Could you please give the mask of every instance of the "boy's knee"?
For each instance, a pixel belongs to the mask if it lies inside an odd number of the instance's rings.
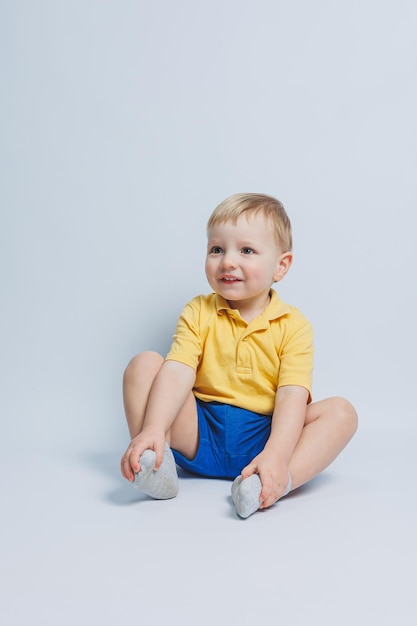
[[[164,360],[160,354],[152,351],[145,351],[138,354],[130,360],[124,372],[124,382],[132,378],[136,379],[136,378],[143,370],[159,370]]]
[[[332,399],[335,404],[335,414],[336,418],[347,432],[352,436],[356,431],[358,427],[358,416],[356,411],[352,404],[346,399],[342,397],[336,397]]]

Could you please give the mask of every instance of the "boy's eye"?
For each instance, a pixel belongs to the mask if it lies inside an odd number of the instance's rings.
[[[254,253],[254,250],[252,248],[248,247],[244,247],[243,249],[242,247],[242,253],[246,255],[249,255]]]
[[[223,250],[220,246],[214,246],[210,249],[210,253],[215,254],[220,254],[224,251]]]

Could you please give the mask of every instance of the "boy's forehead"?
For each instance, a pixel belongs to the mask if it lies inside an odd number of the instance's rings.
[[[237,229],[237,230],[241,229],[246,231],[248,227],[253,227],[255,224],[260,227],[265,226],[269,232],[271,226],[270,221],[265,215],[259,212],[248,211],[235,218],[225,219],[210,226],[207,231],[209,236],[214,233],[219,234],[223,231]]]

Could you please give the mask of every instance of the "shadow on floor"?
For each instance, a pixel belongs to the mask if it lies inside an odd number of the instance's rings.
[[[127,506],[137,504],[138,501],[149,500],[153,500],[149,496],[133,488],[131,484],[124,480],[120,471],[120,455],[114,452],[89,451],[82,453],[80,459],[83,465],[86,465],[100,474],[108,477],[114,485],[114,488],[110,488],[108,492],[104,494],[104,499],[109,503],[118,506]],[[287,495],[285,499],[291,499],[305,496],[324,487],[335,479],[330,472],[325,472]],[[202,478],[177,467],[180,480],[202,480]],[[227,499],[229,503],[233,503],[229,495]]]
[[[120,469],[120,461],[121,455],[113,452],[86,451],[80,455],[81,463],[103,476],[105,476],[113,483],[114,487],[109,489],[103,496],[104,500],[111,504],[118,506],[136,505],[139,501],[152,500],[150,497],[134,488],[122,477]]]

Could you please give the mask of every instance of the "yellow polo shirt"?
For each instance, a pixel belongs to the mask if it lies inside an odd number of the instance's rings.
[[[286,385],[298,385],[306,388],[311,396],[313,360],[313,335],[311,325],[298,309],[282,302],[275,291],[271,289],[271,300],[262,314],[248,324],[235,309],[231,309],[226,300],[214,293],[206,296],[197,296],[184,307],[179,319],[171,347],[166,359],[177,361],[188,365],[196,371],[194,391],[196,397],[206,402],[215,401],[233,405],[265,415],[272,415],[277,388]]]

